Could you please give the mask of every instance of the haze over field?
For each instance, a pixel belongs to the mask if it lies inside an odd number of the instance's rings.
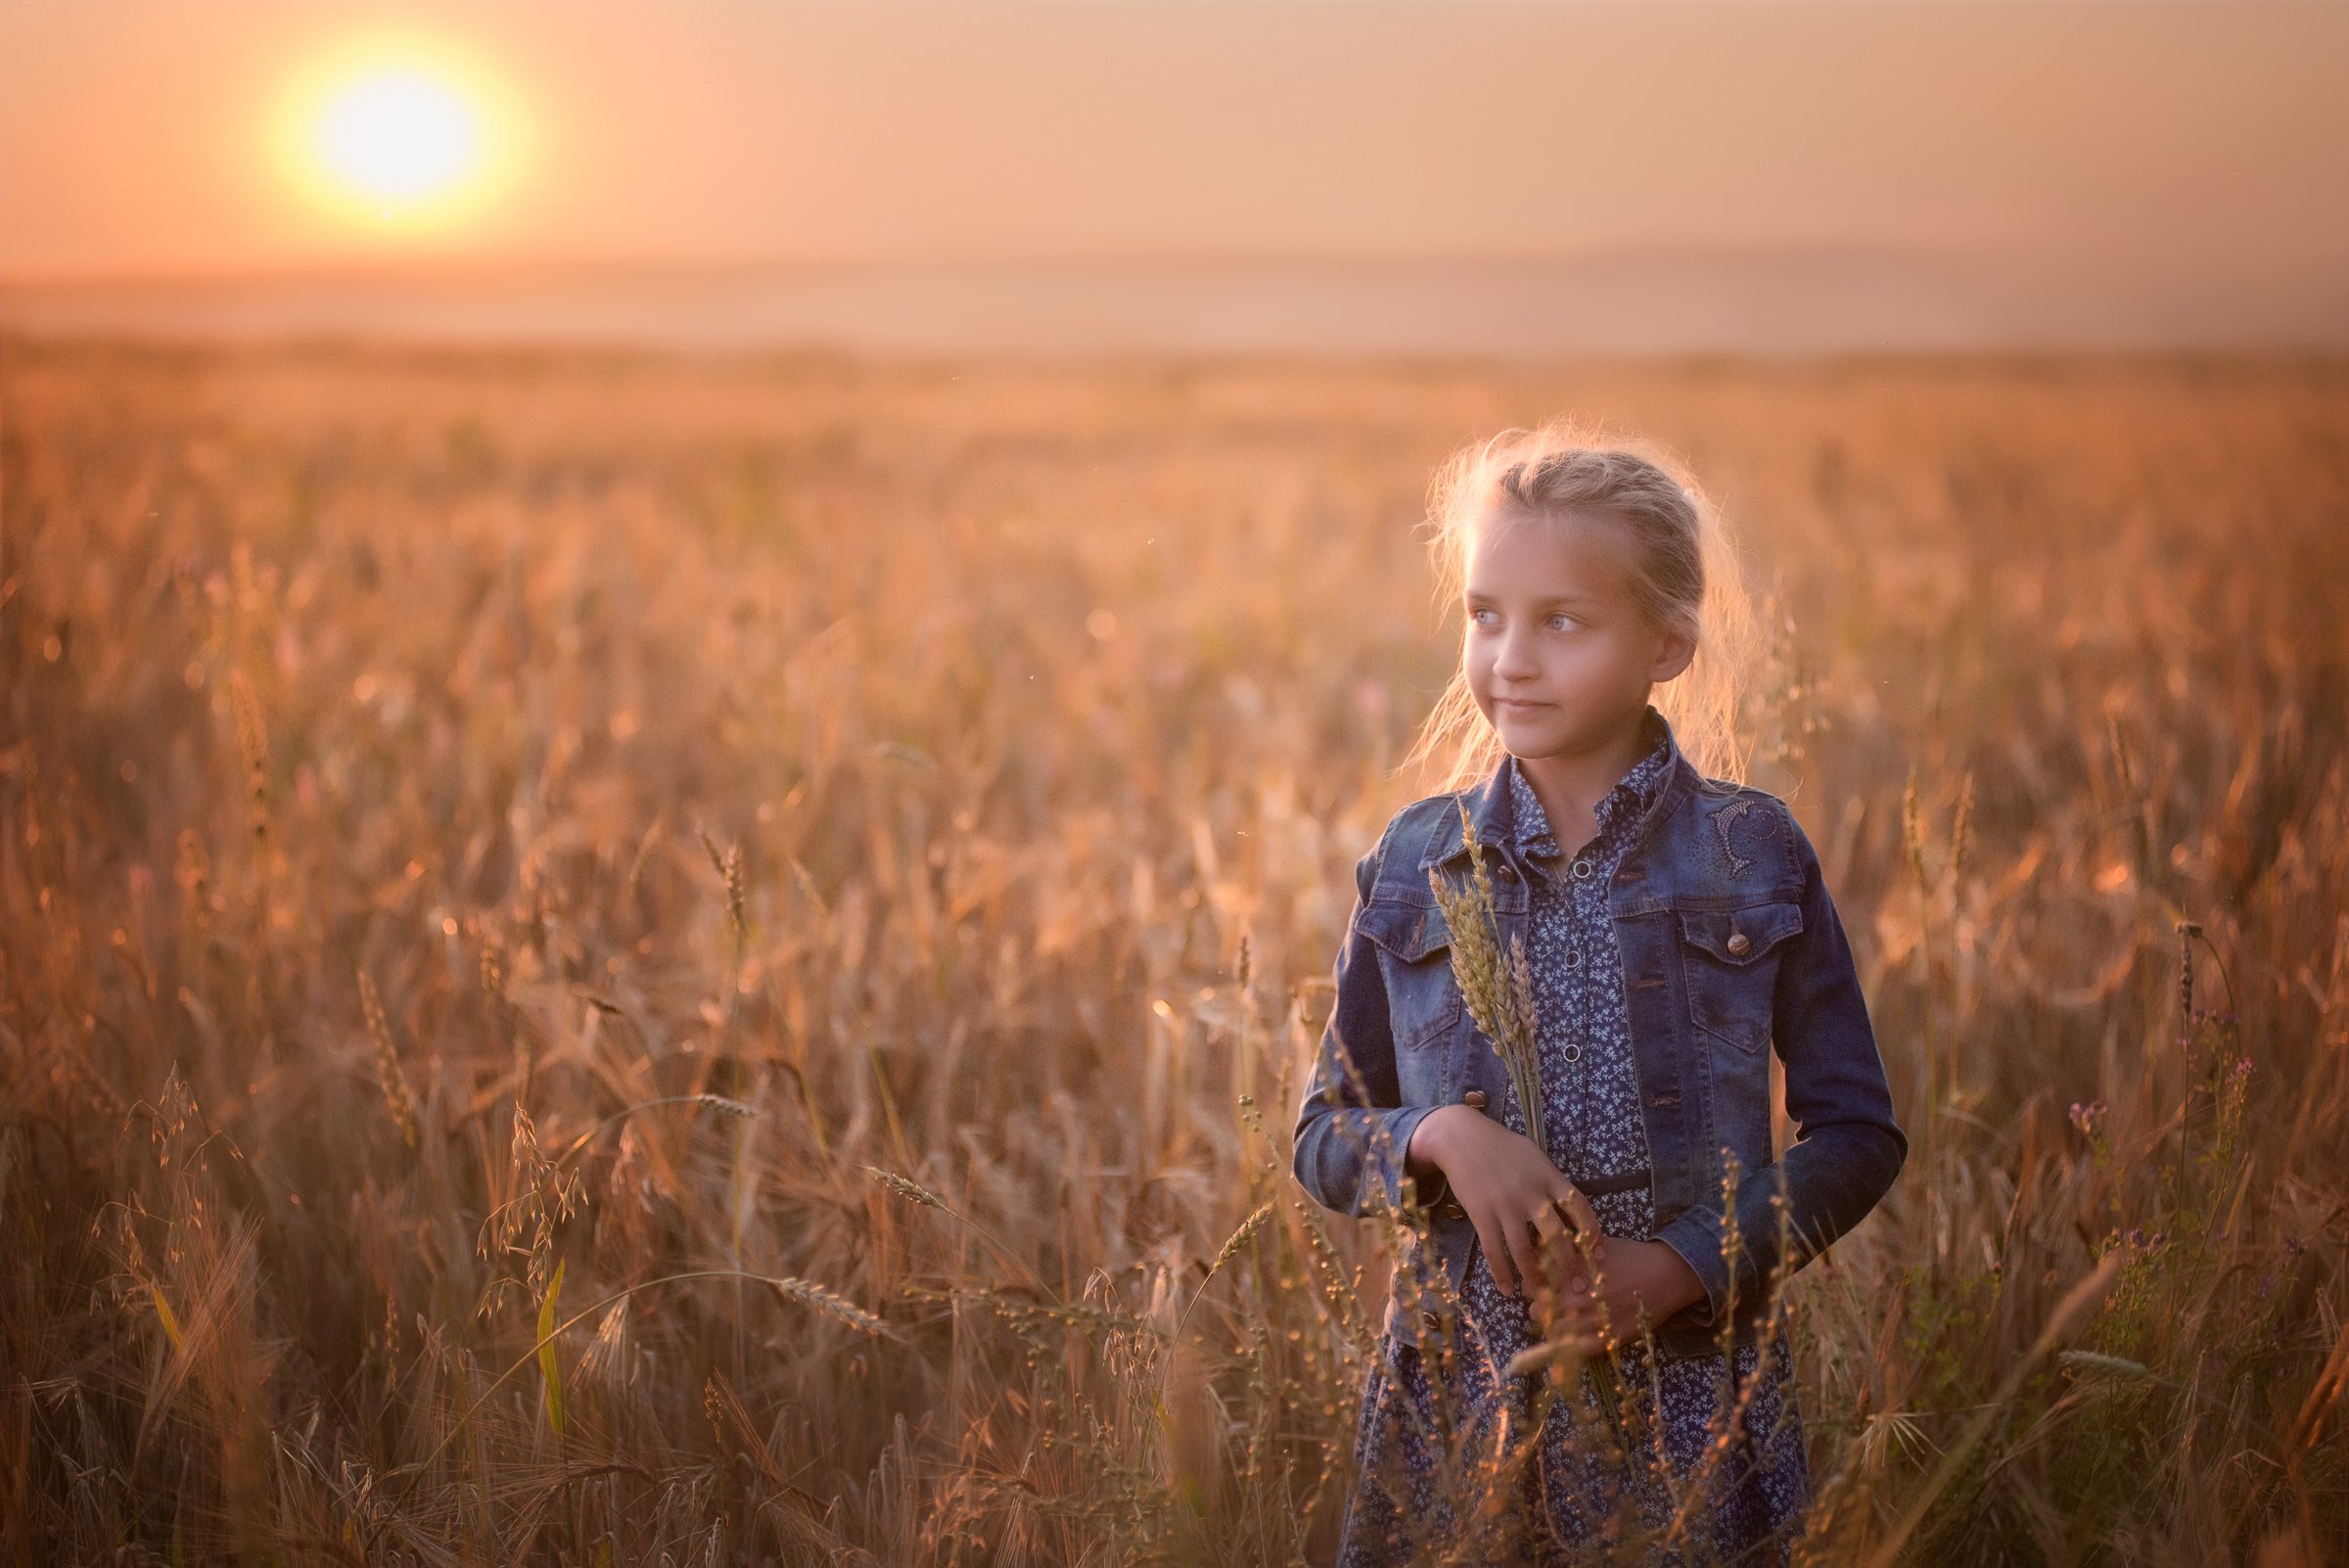
[[[1248,347],[1440,351],[2349,345],[2349,205],[2333,199],[2349,155],[2349,6],[2234,0],[1562,0],[1558,3],[1080,0],[417,4],[362,12],[315,3],[20,0],[0,14],[0,321],[39,330],[630,340],[695,346],[823,341],[876,348]],[[333,103],[424,147],[475,149],[438,201],[413,200],[413,174],[346,158],[318,175]],[[423,58],[450,103],[380,79],[392,58]]]

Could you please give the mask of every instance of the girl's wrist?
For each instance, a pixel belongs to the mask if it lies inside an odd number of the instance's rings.
[[[1445,1151],[1447,1146],[1449,1125],[1459,1114],[1476,1114],[1467,1107],[1455,1104],[1436,1107],[1416,1123],[1406,1143],[1405,1159],[1406,1173],[1418,1177],[1444,1174],[1446,1168]]]
[[[1696,1270],[1669,1243],[1657,1242],[1660,1257],[1674,1276],[1675,1294],[1680,1298],[1675,1313],[1705,1304],[1709,1299],[1709,1294]]]

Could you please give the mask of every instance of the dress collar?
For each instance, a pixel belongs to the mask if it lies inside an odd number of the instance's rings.
[[[1597,828],[1602,837],[1621,820],[1635,820],[1657,799],[1668,777],[1672,751],[1666,722],[1651,704],[1644,716],[1642,734],[1650,741],[1647,751],[1592,807]],[[1530,854],[1552,855],[1564,853],[1544,810],[1513,755],[1503,761],[1508,777],[1514,838],[1520,849]]]
[[[1478,839],[1485,843],[1515,842],[1510,776],[1515,772],[1514,758],[1503,750],[1497,765],[1479,782],[1450,793],[1455,808],[1439,813],[1431,823],[1418,862],[1422,873],[1465,856],[1462,814],[1473,824]],[[1646,807],[1635,819],[1644,823],[1669,808],[1674,799],[1703,786],[1703,779],[1681,751],[1668,719],[1650,703],[1647,722],[1660,736],[1665,755],[1652,790],[1643,789],[1640,781],[1635,781],[1635,798],[1646,800]]]

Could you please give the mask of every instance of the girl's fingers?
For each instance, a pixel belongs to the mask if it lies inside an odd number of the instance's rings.
[[[1536,1233],[1545,1286],[1552,1291],[1562,1291],[1573,1277],[1576,1261],[1573,1238],[1567,1219],[1553,1205],[1543,1204],[1536,1210],[1527,1222]]]
[[[1517,1295],[1516,1278],[1508,1246],[1497,1244],[1496,1230],[1490,1222],[1483,1222],[1476,1224],[1477,1233],[1496,1284],[1505,1296]]]
[[[1522,1288],[1520,1295],[1547,1289],[1548,1272],[1543,1255],[1543,1245],[1527,1222],[1520,1220],[1509,1226],[1512,1263]]]
[[[1594,1207],[1587,1195],[1562,1177],[1553,1198],[1561,1203],[1578,1235],[1587,1247],[1592,1262],[1604,1261],[1603,1234]]]
[[[1596,1297],[1585,1291],[1570,1288],[1558,1293],[1554,1300],[1553,1311],[1556,1320],[1572,1326],[1587,1326],[1596,1329],[1599,1321]]]

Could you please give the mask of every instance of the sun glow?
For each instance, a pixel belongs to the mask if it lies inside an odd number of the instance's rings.
[[[328,106],[317,129],[318,158],[334,177],[363,196],[383,202],[410,202],[441,195],[475,169],[481,155],[481,121],[472,110],[447,84],[404,68],[388,68],[345,86]]]
[[[417,40],[377,38],[352,45],[304,71],[290,99],[280,134],[280,152],[296,181],[315,204],[350,221],[378,229],[438,230],[480,211],[509,183],[520,154],[520,122],[511,96],[478,66],[452,50]]]

